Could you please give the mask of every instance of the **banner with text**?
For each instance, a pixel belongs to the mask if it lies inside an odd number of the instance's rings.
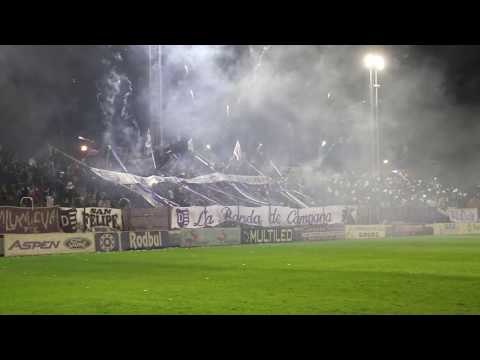
[[[16,233],[20,234],[37,233],[47,233],[60,231],[57,207],[45,208],[33,208],[0,207],[0,233],[7,234],[11,234]]]
[[[381,238],[385,238],[387,230],[389,226],[387,225],[347,225],[345,229],[345,239],[366,239]]]
[[[478,221],[478,209],[476,208],[456,208],[451,207],[447,208],[447,213],[450,219],[450,221],[454,222],[463,223],[474,223]]]
[[[80,231],[83,229],[79,229],[77,221],[77,209],[75,208],[60,208],[59,211],[59,223],[61,228],[63,232],[68,233],[74,233],[78,231]]]
[[[77,221],[80,225],[80,229],[85,229],[85,231],[92,231],[96,227],[104,227],[119,231],[123,230],[122,212],[121,209],[105,208],[99,208],[92,207],[88,208],[77,208]]]
[[[166,239],[168,236],[168,232],[164,231],[131,231],[127,232],[121,232],[121,246],[122,250],[148,250],[161,249],[166,247]]]
[[[62,231],[66,233],[93,231],[100,229],[100,232],[107,232],[110,230],[119,231],[123,230],[122,209],[104,208],[95,208],[91,207],[89,208],[60,208],[59,213],[59,221]]]
[[[216,205],[205,207],[175,207],[171,209],[171,229],[215,227],[225,223],[235,223],[245,225],[269,227],[284,226],[282,227],[297,226],[355,223],[356,213],[356,207],[352,206],[332,206],[313,208],[303,208],[299,209],[286,207],[270,206],[253,207],[235,206],[225,206]]]
[[[95,242],[92,233],[80,234],[51,233],[49,234],[8,234],[4,236],[4,246],[5,256],[43,255],[50,254],[72,253],[91,252],[95,252]]]
[[[290,242],[293,241],[294,235],[294,228],[281,228],[277,227],[271,228],[244,227],[242,226],[241,233],[241,242],[244,244],[274,243]]]

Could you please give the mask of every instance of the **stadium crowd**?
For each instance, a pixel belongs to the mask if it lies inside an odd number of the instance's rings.
[[[294,206],[299,205],[291,195],[308,206],[344,205],[379,205],[383,207],[402,207],[406,206],[423,207],[463,207],[468,200],[480,198],[480,187],[469,191],[470,195],[456,187],[442,185],[436,177],[427,181],[411,178],[404,172],[397,170],[382,178],[365,174],[347,173],[320,178],[308,186],[302,181],[294,186],[288,185],[286,179],[260,186],[226,183],[182,185],[167,183],[159,183],[153,188],[157,194],[181,206],[205,206],[215,204],[253,206],[269,204],[279,206]],[[122,198],[126,198],[134,202],[134,195],[127,190],[100,180],[82,166],[65,158],[52,150],[34,160],[20,161],[15,154],[0,147],[0,205],[18,206],[22,198],[27,197],[33,198],[35,206],[50,206],[57,205],[69,207],[122,207],[126,205]],[[194,167],[190,166],[188,175],[194,176],[199,175]],[[178,177],[188,177],[185,172]],[[31,205],[25,200],[26,207]],[[284,193],[288,186],[289,193]]]
[[[382,177],[373,176],[369,173],[360,174],[351,172],[340,175],[336,175],[319,179],[314,186],[304,188],[308,193],[315,194],[315,201],[324,205],[344,204],[357,205],[378,205],[382,207],[438,207],[442,208],[449,207],[463,207],[468,200],[478,197],[480,189],[473,189],[468,193],[452,186],[446,186],[440,183],[438,178],[434,177],[428,180],[414,179],[408,176],[406,172],[395,170],[390,175]]]
[[[48,153],[35,159],[31,158],[27,161],[20,160],[13,152],[7,150],[0,146],[0,204],[6,206],[19,206],[22,198],[31,197],[36,207],[57,205],[69,207],[80,207],[89,206],[110,207],[118,197],[117,191],[111,187],[94,180],[91,174],[84,171],[80,165],[65,160],[53,152]],[[31,206],[30,201],[24,201],[21,205]]]

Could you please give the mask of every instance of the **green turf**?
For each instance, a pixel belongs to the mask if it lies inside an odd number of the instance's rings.
[[[32,257],[0,258],[0,314],[480,314],[480,236],[442,238],[431,237],[373,240],[349,240],[323,242],[185,249],[169,249],[156,251],[42,256]]]

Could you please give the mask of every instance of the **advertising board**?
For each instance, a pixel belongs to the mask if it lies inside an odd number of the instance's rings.
[[[50,254],[72,253],[95,252],[95,240],[93,234],[88,233],[82,234],[50,233],[48,234],[8,234],[4,236],[4,246],[5,256],[43,255]]]
[[[209,228],[207,229],[190,229],[192,230],[185,229],[177,231],[173,231],[169,232],[169,243],[172,247],[174,243],[179,243],[181,247],[192,247],[209,246],[232,245],[240,244],[240,228]]]
[[[406,236],[433,235],[434,231],[432,225],[409,224],[411,225],[401,224],[395,224],[388,227],[387,232],[387,236],[397,237]]]
[[[290,242],[293,241],[294,235],[294,228],[281,228],[277,227],[273,228],[267,228],[241,227],[241,242],[244,244],[272,243]]]
[[[433,227],[435,235],[465,235],[480,234],[480,223],[439,223],[430,225]]]
[[[168,232],[164,231],[131,231],[127,232],[121,232],[121,250],[148,250],[159,249],[167,247],[166,240],[168,236]]]
[[[121,247],[120,232],[94,232],[95,244],[95,248],[97,252],[112,252],[121,251],[122,249]]]
[[[182,232],[185,230],[174,230],[172,231],[168,231],[168,235],[165,240],[165,247],[181,247],[182,245]]]
[[[366,239],[381,238],[385,238],[388,226],[389,225],[346,225],[345,232],[345,239]]]
[[[434,235],[458,235],[462,234],[461,223],[437,223],[432,225],[434,231]]]
[[[460,224],[461,233],[464,234],[480,234],[480,223],[464,223]]]
[[[345,239],[345,225],[341,224],[333,224],[331,225],[322,226],[306,227],[299,227],[294,229],[294,241],[315,241],[330,240]]]

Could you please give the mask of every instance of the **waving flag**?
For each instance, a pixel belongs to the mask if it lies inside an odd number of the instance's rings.
[[[237,140],[233,153],[233,156],[238,162],[241,158],[241,147],[239,141]]]
[[[146,139],[145,146],[148,150],[149,149],[152,147],[152,143],[150,129],[148,129]]]
[[[146,138],[145,147],[146,149],[150,151],[154,168],[156,169],[157,168],[154,154],[152,144],[151,134],[150,129],[148,129]]]

